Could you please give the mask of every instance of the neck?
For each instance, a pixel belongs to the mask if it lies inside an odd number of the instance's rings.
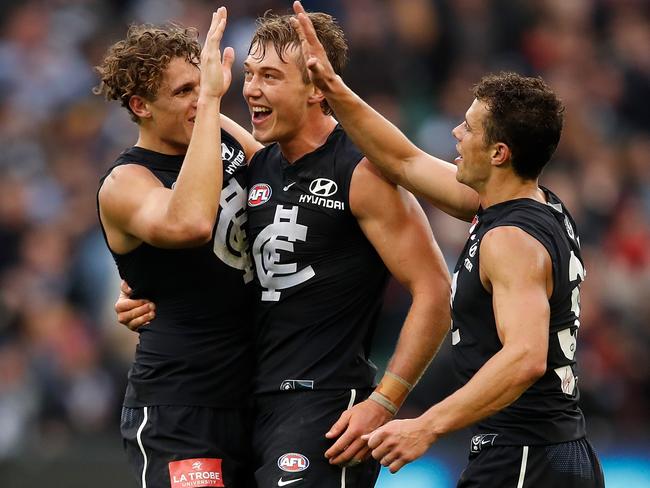
[[[305,155],[315,150],[319,147],[323,145],[336,126],[337,122],[333,117],[322,115],[315,118],[302,126],[295,135],[286,141],[278,141],[282,153],[289,163],[293,163]]]
[[[537,179],[531,180],[523,179],[511,173],[509,173],[501,177],[496,177],[487,182],[484,187],[478,190],[481,207],[486,208],[506,201],[524,198],[529,198],[540,202],[541,203],[546,203],[545,195],[539,187]]]
[[[141,126],[139,133],[138,139],[135,144],[135,146],[167,155],[184,155],[187,151],[187,145],[173,143],[173,142],[166,141],[145,130]]]

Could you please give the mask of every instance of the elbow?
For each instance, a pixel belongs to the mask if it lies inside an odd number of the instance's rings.
[[[154,245],[160,245],[164,247],[173,247],[177,248],[188,247],[199,247],[209,242],[212,237],[214,223],[206,221],[208,219],[198,219],[194,221],[185,220],[181,222],[167,222],[162,226],[152,229],[152,236],[151,240]]]
[[[520,384],[531,385],[543,377],[547,369],[547,365],[546,356],[542,357],[530,350],[527,355],[528,357],[522,361],[520,369]]]
[[[188,246],[200,246],[207,243],[211,240],[213,232],[214,222],[202,217],[201,219],[196,219],[192,221],[186,221],[181,224],[181,227],[178,231],[181,239],[184,239]]]
[[[213,231],[213,223],[202,221],[189,226],[185,231],[185,235],[189,246],[199,246],[203,245],[207,243],[211,240]]]

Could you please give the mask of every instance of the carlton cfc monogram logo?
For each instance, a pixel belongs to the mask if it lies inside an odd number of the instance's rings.
[[[254,185],[251,189],[249,193],[248,200],[248,206],[255,207],[261,205],[267,202],[270,198],[272,193],[272,189],[268,184],[264,183],[259,183]]]

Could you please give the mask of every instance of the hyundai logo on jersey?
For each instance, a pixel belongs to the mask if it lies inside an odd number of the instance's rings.
[[[337,185],[334,181],[324,178],[319,178],[312,181],[309,188],[310,192],[314,195],[322,197],[328,197],[336,193],[338,189]]]

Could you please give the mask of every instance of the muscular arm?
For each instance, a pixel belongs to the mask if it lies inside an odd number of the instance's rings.
[[[493,294],[493,304],[498,335],[503,345],[502,349],[483,365],[467,384],[448,397],[432,407],[419,418],[403,421],[392,422],[372,433],[368,441],[373,450],[373,456],[395,472],[405,464],[420,456],[441,435],[466,427],[503,409],[512,403],[545,373],[548,349],[550,310],[548,299],[552,291],[552,275],[550,257],[544,247],[535,239],[520,229],[512,227],[499,227],[489,232],[482,240],[480,273],[484,286]]]
[[[140,165],[126,165],[115,169],[104,182],[99,194],[100,214],[106,229],[109,243],[114,251],[123,253],[131,250],[143,241],[158,247],[169,248],[184,247],[206,243],[210,238],[217,213],[222,181],[219,109],[222,96],[228,87],[231,79],[230,71],[234,56],[232,49],[226,49],[222,63],[219,45],[225,28],[226,10],[222,8],[214,15],[201,56],[201,83],[193,132],[174,190],[166,189],[150,171]]]
[[[300,36],[303,56],[312,81],[322,92],[349,136],[367,157],[380,168],[388,178],[407,189],[430,200],[432,204],[451,215],[467,221],[471,220],[479,206],[478,195],[470,188],[456,181],[456,166],[430,155],[416,147],[392,124],[375,111],[352,91],[334,71],[317,37],[310,21],[299,2],[294,2],[294,10],[297,14],[297,20],[293,24]]]
[[[441,253],[432,235],[423,211],[412,195],[385,180],[371,163],[364,159],[355,169],[352,179],[350,193],[350,207],[364,233],[395,278],[408,289],[412,297],[412,304],[401,331],[397,346],[388,367],[390,371],[412,384],[416,383],[437,351],[450,326],[449,298],[450,294],[450,279]],[[359,437],[380,425],[393,416],[388,410],[371,400],[366,400],[344,413],[328,435],[331,438],[341,435],[326,455],[334,463],[345,463],[353,458],[362,459],[367,452],[367,446]]]

